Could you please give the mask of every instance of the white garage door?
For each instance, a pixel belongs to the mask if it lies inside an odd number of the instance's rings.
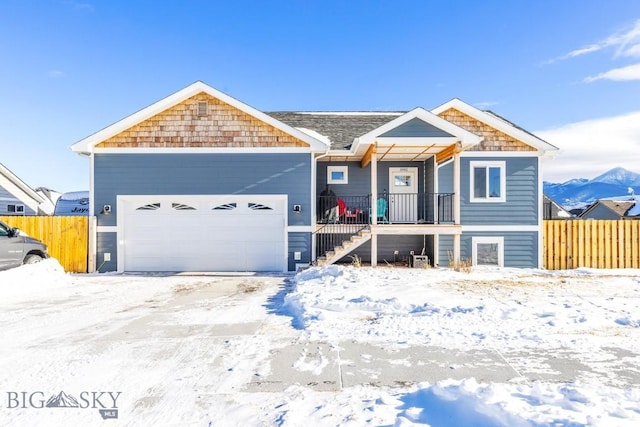
[[[286,271],[285,234],[285,196],[244,196],[145,196],[120,198],[118,202],[119,221],[123,221],[122,235],[118,237],[121,244],[119,248],[125,271]]]

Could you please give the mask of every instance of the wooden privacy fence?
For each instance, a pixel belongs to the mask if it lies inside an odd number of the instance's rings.
[[[632,220],[546,220],[544,224],[544,267],[551,270],[570,269],[581,267],[598,268],[640,268],[640,221]]]
[[[32,237],[42,241],[48,246],[48,254],[57,260],[67,272],[77,272],[82,273],[87,272],[87,264],[89,228],[89,218],[85,216],[0,216],[0,220],[12,227],[16,227]]]

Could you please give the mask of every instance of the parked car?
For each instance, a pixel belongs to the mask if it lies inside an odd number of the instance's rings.
[[[54,212],[55,216],[89,216],[89,191],[75,191],[73,192],[68,192],[61,195],[57,200]]]
[[[23,264],[29,264],[41,261],[43,259],[48,258],[47,247],[45,244],[38,240],[21,233],[19,229],[13,228],[0,221],[0,270],[19,266]]]

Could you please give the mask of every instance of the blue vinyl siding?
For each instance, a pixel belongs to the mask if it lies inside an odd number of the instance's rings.
[[[117,271],[117,233],[113,232],[97,232],[96,246],[97,252],[96,267],[98,272]],[[111,259],[110,261],[104,262],[104,253],[110,253]]]
[[[292,232],[288,234],[288,271],[295,271],[295,266],[297,263],[302,264],[311,264],[311,233]],[[294,252],[301,252],[301,260],[294,260]]]
[[[389,131],[379,136],[382,137],[452,137],[454,136],[433,125],[418,118],[413,118]]]
[[[500,232],[492,231],[490,232],[474,232],[464,233],[461,237],[461,259],[472,259],[472,237],[504,237],[504,267],[533,268],[538,268],[538,232]]]
[[[438,175],[438,188],[437,192],[442,193],[453,193],[453,162],[449,162],[438,168],[437,167]]]
[[[395,260],[399,262],[404,259],[408,259],[412,250],[417,255],[421,254],[422,248],[425,247],[425,254],[431,259],[433,251],[433,240],[432,236],[412,235],[378,235],[378,262],[384,264],[385,261],[390,263],[394,262],[394,251],[398,250],[398,255]],[[371,261],[371,241],[368,241],[341,259],[339,263],[350,263],[352,260],[351,256],[356,254],[360,257],[362,261],[367,263]]]
[[[462,260],[468,259],[472,259],[472,237],[504,237],[504,267],[538,268],[538,232],[490,231],[486,232],[465,232],[461,235],[460,244],[460,256]],[[449,253],[453,251],[453,236],[441,235],[439,238],[439,267],[448,267],[449,263]]]
[[[439,235],[438,262],[438,266],[443,267],[449,267],[449,258],[453,251],[453,235]]]
[[[327,182],[327,166],[348,166],[348,184],[331,184],[331,187],[338,197],[343,196],[365,196],[371,194],[371,173],[370,166],[363,168],[360,167],[360,161],[355,162],[318,162],[317,167],[317,183],[316,190],[318,195],[325,189]],[[389,168],[400,167],[418,167],[418,191],[423,193],[424,185],[423,179],[425,167],[424,162],[377,162],[377,169],[378,193],[388,192],[389,184]]]
[[[288,194],[289,210],[293,204],[300,204],[302,208],[302,215],[288,215],[290,226],[311,225],[311,154],[215,154],[203,153],[201,154],[96,154],[94,168],[95,212],[99,213],[103,205],[111,205],[113,210],[109,215],[97,215],[99,227],[116,225],[117,211],[116,196],[121,195],[174,195],[258,194]]]
[[[432,158],[426,161],[424,165],[425,167],[425,192],[429,193],[433,193],[437,192],[435,188],[435,159]]]
[[[13,194],[8,191],[3,187],[0,187],[0,215],[36,215],[35,211],[27,206],[24,202],[19,199]],[[16,213],[8,212],[8,205],[24,205],[24,213]]]
[[[499,158],[473,158],[463,157],[461,161],[461,224],[468,225],[538,225],[538,157]],[[470,161],[505,161],[506,167],[506,203],[470,203]]]

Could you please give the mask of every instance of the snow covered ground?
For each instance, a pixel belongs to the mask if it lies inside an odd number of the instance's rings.
[[[564,426],[635,426],[640,424],[640,270],[593,270],[557,271],[475,268],[469,273],[432,269],[327,267],[310,269],[296,275],[74,275],[64,273],[54,259],[40,263],[0,272],[0,320],[2,327],[0,353],[0,425],[176,425],[224,426],[243,425],[299,425]]]

